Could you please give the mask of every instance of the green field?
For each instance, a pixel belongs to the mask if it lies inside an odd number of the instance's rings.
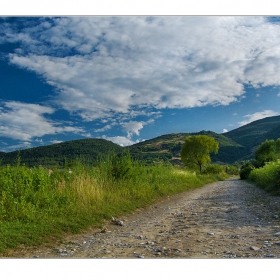
[[[97,166],[83,165],[77,161],[72,165],[70,173],[68,168],[57,168],[50,171],[42,166],[30,168],[21,164],[19,160],[15,166],[3,165],[0,169],[0,250],[2,254],[8,249],[23,246],[30,246],[48,242],[50,237],[59,238],[63,232],[76,233],[89,227],[101,228],[105,220],[131,212],[137,208],[146,206],[153,203],[159,198],[197,188],[209,182],[225,179],[227,175],[223,172],[213,175],[206,174],[202,175],[197,175],[192,171],[170,165],[160,164],[153,166],[145,166],[138,162],[133,160],[127,152],[118,157],[116,153],[110,153],[102,158]]]

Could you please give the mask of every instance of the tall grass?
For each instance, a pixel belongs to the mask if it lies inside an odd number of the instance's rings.
[[[51,174],[43,167],[29,168],[18,163],[14,166],[7,165],[0,168],[0,253],[9,248],[17,247],[23,244],[28,246],[47,242],[50,236],[59,237],[63,231],[76,233],[83,229],[90,227],[101,227],[104,221],[112,216],[119,216],[132,211],[137,208],[149,205],[159,198],[202,186],[207,183],[223,179],[219,174],[213,175],[206,174],[197,176],[189,171],[168,165],[146,166],[134,160],[126,153],[120,156],[110,153],[100,159],[98,167],[86,166],[78,162],[71,168],[71,173],[68,169],[60,170],[55,168]]]
[[[270,162],[266,163],[264,167],[259,168],[252,170],[248,178],[251,182],[255,183],[258,186],[264,189],[264,190],[273,194],[280,194],[280,160],[272,162]]]

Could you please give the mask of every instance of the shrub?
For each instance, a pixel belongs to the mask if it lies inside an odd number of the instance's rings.
[[[218,164],[209,164],[211,165],[207,165],[202,171],[202,174],[216,174],[225,173],[225,167]]]
[[[227,166],[226,169],[226,173],[232,175],[239,175],[239,169],[235,166]]]
[[[239,174],[240,175],[240,179],[243,180],[249,179],[248,178],[251,172],[254,168],[254,166],[250,163],[249,162],[247,163],[243,166],[242,167]]]
[[[248,179],[254,183],[258,186],[264,189],[265,191],[270,192],[274,194],[279,194],[280,192],[280,160],[276,161],[278,162],[272,162],[266,163],[264,167],[256,169],[253,170],[250,174]]]

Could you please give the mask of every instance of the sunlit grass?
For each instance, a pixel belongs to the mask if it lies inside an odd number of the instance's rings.
[[[100,160],[98,167],[84,166],[78,162],[73,166],[70,173],[68,169],[62,170],[56,169],[51,173],[42,167],[28,168],[19,164],[15,166],[1,166],[0,171],[0,250],[3,254],[6,249],[17,247],[23,244],[27,246],[36,245],[48,241],[49,236],[59,236],[62,232],[76,233],[89,227],[101,227],[106,219],[129,213],[138,208],[152,204],[159,198],[189,190],[214,181],[226,179],[218,175],[198,175],[185,169],[177,168],[170,165],[158,164],[154,166],[145,166],[136,161],[132,160],[127,153],[117,158],[115,154],[110,154]]]
[[[270,192],[274,194],[280,194],[280,160],[272,162],[270,162],[266,163],[264,167],[258,168],[255,169],[251,171],[248,179],[258,186],[262,188],[266,191]]]

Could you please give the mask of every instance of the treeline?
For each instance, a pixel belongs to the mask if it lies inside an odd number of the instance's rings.
[[[73,161],[78,160],[84,164],[97,165],[100,157],[110,151],[113,151],[117,153],[121,153],[123,149],[122,147],[110,141],[102,139],[84,139],[80,140],[75,140],[52,145],[33,148],[24,150],[5,153],[0,154],[0,159],[3,165],[11,164],[15,165],[19,156],[22,164],[23,162],[27,167],[39,166],[41,165],[45,167],[52,168],[56,166],[60,167],[64,166],[66,162],[70,163]]]

